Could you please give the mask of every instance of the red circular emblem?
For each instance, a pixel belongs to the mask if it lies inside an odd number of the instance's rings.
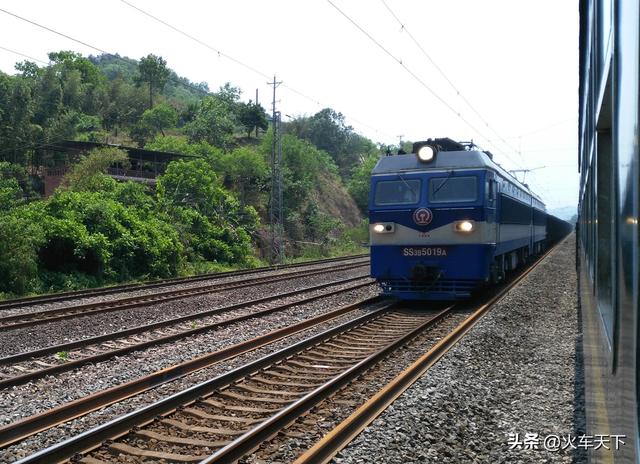
[[[428,225],[432,221],[433,217],[432,211],[427,208],[418,208],[413,214],[413,218],[414,222],[418,225]]]

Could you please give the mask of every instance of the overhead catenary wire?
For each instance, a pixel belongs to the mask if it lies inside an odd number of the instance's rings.
[[[485,140],[489,142],[490,139],[484,135],[481,131],[448,102],[438,94],[400,59],[391,52],[374,37],[341,9],[331,0],[326,1],[355,27],[387,55],[398,64],[423,87],[435,98],[454,114],[477,134],[481,136]],[[512,159],[509,155],[505,153],[496,146],[494,146],[497,150],[513,163],[519,166],[524,167]]]
[[[502,155],[515,165],[521,168],[527,167],[518,162],[497,146],[481,131],[449,103],[440,96],[429,86],[399,58],[392,53],[377,40],[373,36],[342,10],[331,0],[326,1],[355,27],[387,55],[397,63],[432,95],[461,120],[484,140],[495,148],[497,153]],[[532,179],[530,182],[534,184],[542,190],[549,196],[551,196],[547,189],[540,185],[537,181]],[[517,153],[522,157],[518,150],[513,150]]]
[[[522,156],[521,151],[512,146],[507,140],[498,133],[462,93],[436,62],[432,58],[418,41],[411,33],[404,22],[400,20],[393,10],[388,5],[385,0],[381,0],[382,3],[388,11],[398,23],[401,27],[401,30],[406,33],[411,40],[455,92],[461,99],[484,124],[489,130],[495,134],[500,141],[511,150],[517,153],[525,164],[526,162]]]
[[[466,118],[448,102],[441,97],[430,87],[414,72],[399,58],[392,53],[385,47],[374,37],[330,0],[326,1],[355,27],[387,55],[397,63],[423,87],[478,135],[493,146],[498,154],[500,154],[517,166],[521,168],[527,167],[516,161],[505,152],[498,147],[481,131]],[[543,191],[550,197],[552,196],[547,189],[538,183],[537,181],[532,179],[530,182],[534,184]]]
[[[206,42],[162,19],[137,6],[126,0],[119,0],[124,4],[146,16],[158,22],[189,39],[214,52],[217,56],[226,58],[244,68],[264,78],[271,79],[272,77],[252,66],[228,54]],[[319,106],[329,107],[318,100],[300,91],[283,82],[282,87],[299,96]],[[370,125],[358,120],[350,115],[341,113],[346,117],[354,122],[370,129],[382,135],[391,137],[391,135]]]

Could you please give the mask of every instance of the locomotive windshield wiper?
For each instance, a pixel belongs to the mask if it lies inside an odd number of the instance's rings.
[[[434,197],[436,193],[444,187],[444,186],[454,174],[454,170],[450,170],[449,174],[444,180],[432,193],[432,194]]]
[[[402,174],[398,173],[398,176],[411,192],[414,196],[417,196],[417,193],[406,180]]]

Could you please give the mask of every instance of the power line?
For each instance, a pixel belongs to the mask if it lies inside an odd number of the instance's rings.
[[[124,4],[134,9],[144,15],[158,22],[189,39],[214,52],[220,57],[224,57],[246,69],[264,78],[271,79],[267,74],[248,64],[242,61],[237,59],[215,47],[158,17],[142,9],[126,0],[119,0]],[[316,99],[286,84],[282,84],[282,87],[303,98],[319,106],[326,106]],[[374,127],[360,121],[350,116],[346,115],[351,120],[380,134],[392,137],[392,136]]]
[[[125,0],[121,0],[121,2],[149,17],[184,36],[215,52],[219,56],[224,57],[243,67],[268,79],[270,78],[268,75],[245,63],[221,51],[180,29],[155,16]]]
[[[394,55],[378,41],[368,32],[330,0],[326,1],[354,26],[359,30],[386,54],[396,62],[433,96],[452,112],[461,120],[475,132],[488,142],[491,141],[483,133],[468,120],[457,110],[445,100],[437,94],[415,73],[404,64],[402,60]],[[519,163],[515,162],[512,158],[505,153],[496,146],[493,146],[498,150],[508,159],[513,163],[522,167]]]
[[[488,128],[510,149],[519,154],[519,155],[523,162],[525,161],[522,157],[522,153],[509,144],[489,123],[469,101],[455,85],[415,38],[403,22],[398,17],[384,0],[381,1],[387,10],[400,25],[403,31],[407,33],[408,36],[450,86],[463,101],[478,117],[485,125]]]
[[[35,62],[38,62],[43,64],[48,65],[49,63],[22,53],[2,46],[0,46],[0,50],[1,49],[14,54],[21,56]]]
[[[537,129],[531,131],[526,133],[511,137],[512,138],[519,138],[528,136],[542,132],[544,132],[551,129],[569,122],[575,122],[575,118],[567,118],[563,120],[555,122]]]
[[[50,32],[76,42],[105,54],[109,54],[109,53],[99,48],[67,35],[40,24],[18,15],[8,11],[1,8],[0,7],[0,11],[26,22],[46,30]]]
[[[125,59],[107,51],[83,41],[75,38],[33,21],[8,11],[0,8],[0,12],[2,12],[28,23],[60,36],[106,55],[112,56],[117,59],[123,62],[127,62]],[[182,81],[177,77],[170,76],[169,79],[176,83],[202,93],[208,94],[210,93],[200,88]]]

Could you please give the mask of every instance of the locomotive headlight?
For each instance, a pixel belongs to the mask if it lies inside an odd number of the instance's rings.
[[[468,233],[473,231],[474,229],[474,225],[472,221],[464,220],[466,221],[460,221],[456,223],[455,224],[455,231],[458,232]]]
[[[417,155],[420,161],[424,162],[428,162],[432,161],[435,155],[435,151],[432,146],[426,145],[421,147],[418,151]]]
[[[373,231],[376,233],[380,234],[389,233],[393,233],[395,229],[394,224],[395,223],[378,223],[373,225]]]

